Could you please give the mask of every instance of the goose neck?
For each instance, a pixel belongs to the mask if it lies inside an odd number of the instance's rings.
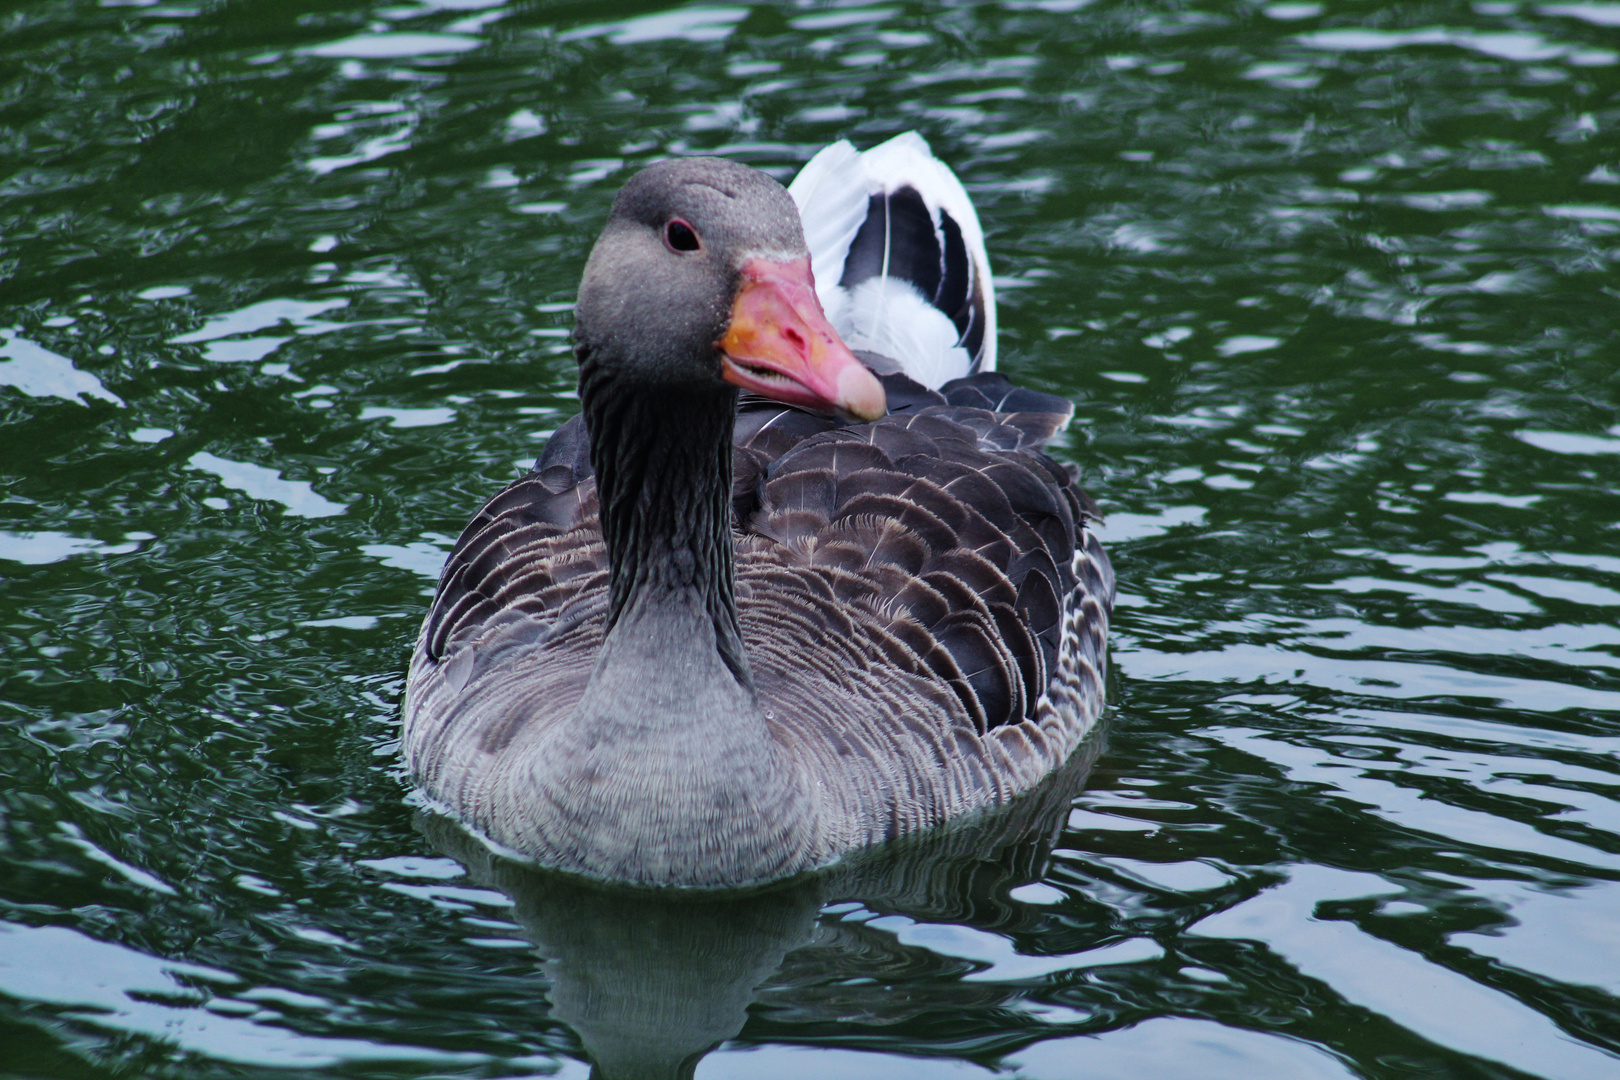
[[[590,437],[591,462],[597,479],[602,526],[610,563],[609,632],[644,632],[657,625],[672,639],[681,633],[681,623],[702,622],[713,627],[713,634],[686,635],[687,642],[711,640],[736,682],[751,690],[752,682],[743,650],[734,597],[734,550],[731,530],[732,434],[736,412],[736,391],[729,387],[649,387],[628,385],[595,365],[582,365],[581,396]],[[669,640],[672,650],[684,644]]]

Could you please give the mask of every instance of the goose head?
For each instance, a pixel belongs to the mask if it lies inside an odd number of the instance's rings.
[[[757,170],[718,158],[687,158],[655,164],[632,178],[616,197],[609,222],[591,252],[581,284],[576,311],[576,336],[581,362],[605,368],[614,381],[649,393],[730,385],[784,402],[872,421],[886,411],[883,387],[849,350],[829,324],[816,297],[808,252],[795,203],[780,184]]]

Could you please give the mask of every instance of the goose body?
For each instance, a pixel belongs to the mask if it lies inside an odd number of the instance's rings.
[[[913,135],[894,165],[836,144],[813,160],[792,189],[812,226],[807,248],[794,201],[765,175],[718,158],[657,164],[627,183],[587,266],[576,313],[583,413],[556,432],[534,470],[489,500],[451,552],[411,662],[404,711],[405,759],[428,797],[497,849],[554,868],[636,885],[716,888],[762,883],[825,865],[847,852],[1004,802],[1034,785],[1070,755],[1100,715],[1114,574],[1088,522],[1097,515],[1073,473],[1039,449],[1069,421],[1068,401],[1016,388],[994,369],[994,299],[977,221],[958,183]],[[880,324],[922,303],[942,322],[913,333]],[[889,221],[879,259],[869,221],[886,202]]]

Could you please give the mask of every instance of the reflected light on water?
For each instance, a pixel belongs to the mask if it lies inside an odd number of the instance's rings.
[[[1111,1078],[1600,1078],[1620,1075],[1620,655],[1614,268],[1620,257],[1620,4],[1384,5],[1006,0],[923,9],[897,4],[534,4],[489,0],[215,4],[144,0],[30,0],[10,5],[0,58],[0,578],[0,1068],[31,1076],[502,1077],[608,1075]],[[704,909],[593,893],[512,867],[418,819],[398,764],[397,721],[406,657],[440,567],[469,515],[578,410],[569,333],[581,262],[621,183],[667,154],[724,153],[788,180],[819,146],[842,136],[866,147],[910,128],[924,133],[973,195],[995,260],[1002,369],[1077,406],[1062,455],[1099,499],[1120,585],[1107,732],[1066,788],[1011,827]]]

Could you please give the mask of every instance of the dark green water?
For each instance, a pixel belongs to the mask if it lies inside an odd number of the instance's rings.
[[[1620,1066],[1620,3],[1003,3],[661,7],[651,3],[38,0],[0,4],[0,358],[0,1073],[10,1077],[585,1077],[588,1044],[635,1076],[725,1042],[695,1066],[698,1078],[1614,1078]],[[721,152],[787,177],[821,144],[844,135],[865,146],[911,127],[926,133],[979,202],[1000,280],[1003,369],[1079,403],[1067,455],[1101,500],[1120,582],[1110,720],[1083,790],[1012,823],[764,899],[690,908],[592,896],[482,860],[409,806],[394,739],[405,660],[446,546],[481,500],[523,468],[573,406],[568,307],[585,251],[626,171],[670,153]]]

